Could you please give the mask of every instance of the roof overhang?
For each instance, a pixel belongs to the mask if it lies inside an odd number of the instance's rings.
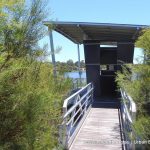
[[[99,43],[104,42],[108,43],[123,42],[135,42],[138,37],[140,34],[142,29],[149,27],[145,25],[138,25],[120,24],[101,23],[77,22],[68,22],[50,21],[43,21],[44,25],[49,26],[53,26],[53,30],[63,35],[75,43],[80,44],[91,42],[92,43],[97,42]]]

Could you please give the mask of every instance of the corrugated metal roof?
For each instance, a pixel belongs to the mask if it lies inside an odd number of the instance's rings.
[[[79,22],[68,22],[50,21],[43,21],[44,25],[52,25],[54,26],[54,30],[58,32],[66,37],[75,43],[82,44],[87,40],[94,42],[94,41],[101,42],[135,42],[135,41],[139,35],[141,30],[144,28],[148,27],[149,26],[142,25],[138,25],[120,24],[100,23]]]

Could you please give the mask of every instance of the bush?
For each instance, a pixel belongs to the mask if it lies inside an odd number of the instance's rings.
[[[60,123],[62,103],[65,96],[70,88],[70,81],[66,79],[60,77],[54,78],[52,72],[52,65],[44,60],[40,61],[40,59],[45,57],[45,50],[41,49],[38,45],[38,41],[45,36],[45,29],[42,24],[43,19],[45,19],[47,15],[45,9],[46,3],[42,0],[33,0],[25,6],[24,0],[20,1],[16,0],[7,1],[7,6],[5,1],[2,0],[0,6],[0,76],[0,149],[6,150],[10,149],[11,150],[30,150],[51,149],[57,146],[58,130],[58,124]]]
[[[143,49],[144,57],[144,59],[143,64],[133,65],[125,65],[123,72],[118,72],[116,81],[118,82],[119,87],[123,87],[129,94],[133,99],[135,102],[137,106],[137,119],[135,123],[134,122],[134,126],[138,135],[143,140],[148,140],[150,137],[150,129],[149,131],[150,125],[150,29],[146,29],[148,30],[144,30],[142,35],[141,35],[136,43],[137,46]],[[134,79],[133,77],[134,74]]]
[[[0,128],[1,126],[0,135],[0,145],[9,149],[45,149],[51,149],[57,145],[58,131],[58,125],[60,122],[61,113],[62,101],[70,87],[70,82],[61,78],[57,78],[57,84],[53,77],[52,70],[52,66],[48,63],[44,63],[32,60],[27,58],[12,60],[11,65],[0,73]]]

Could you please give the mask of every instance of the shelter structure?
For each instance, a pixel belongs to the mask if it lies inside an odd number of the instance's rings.
[[[87,83],[93,82],[94,86],[94,97],[112,96],[116,96],[116,85],[115,83],[116,71],[121,70],[122,63],[133,63],[134,47],[135,42],[140,34],[142,29],[147,26],[140,25],[118,24],[100,23],[78,22],[61,22],[45,21],[43,25],[49,26],[53,25],[55,31],[61,34],[76,44],[84,44],[84,49],[86,69]],[[50,36],[52,39],[51,31],[50,29]],[[51,44],[53,49],[53,44],[51,39]],[[53,58],[54,60],[54,55]]]

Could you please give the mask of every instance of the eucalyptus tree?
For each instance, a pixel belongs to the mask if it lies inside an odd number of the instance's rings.
[[[27,3],[28,2],[17,0],[10,0],[7,4],[1,1],[0,12],[1,15],[0,20],[0,149],[12,150],[21,149],[25,150],[52,149],[57,146],[58,130],[58,125],[60,121],[61,109],[62,101],[68,90],[71,83],[61,77],[58,77],[58,83],[55,83],[52,72],[52,67],[51,63],[41,61],[40,62],[38,58],[45,55],[45,50],[44,50],[38,46],[38,41],[43,38],[46,34],[42,21],[47,17],[46,4],[43,0],[33,0]]]
[[[146,140],[150,139],[150,94],[150,29],[146,29],[142,31],[141,35],[138,39],[135,45],[143,50],[143,60],[144,60],[142,64],[132,65],[127,65],[131,72],[124,68],[123,73],[119,72],[118,74],[117,81],[119,85],[119,87],[123,87],[131,96],[136,103],[137,107],[137,117],[134,127],[136,130],[137,135],[141,138],[141,139]],[[132,80],[133,74],[136,75],[136,79]]]

